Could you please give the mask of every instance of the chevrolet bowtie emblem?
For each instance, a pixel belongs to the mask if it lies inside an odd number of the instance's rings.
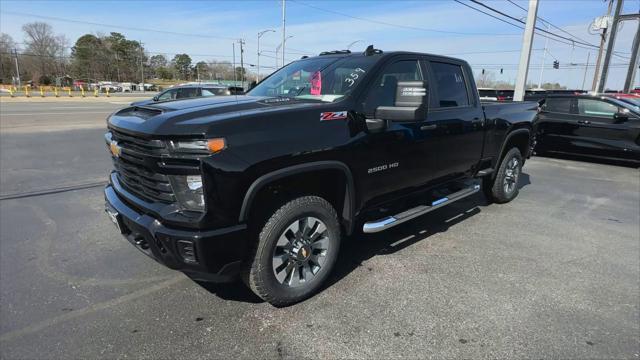
[[[114,157],[119,157],[121,153],[121,148],[118,144],[117,142],[112,140],[109,145],[110,149],[111,152]]]

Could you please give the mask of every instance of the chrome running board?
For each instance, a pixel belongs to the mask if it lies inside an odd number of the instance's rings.
[[[382,231],[420,216],[476,193],[480,190],[480,184],[474,184],[470,186],[444,197],[436,200],[431,203],[431,205],[420,205],[400,213],[373,221],[367,222],[363,225],[363,233],[374,233]]]

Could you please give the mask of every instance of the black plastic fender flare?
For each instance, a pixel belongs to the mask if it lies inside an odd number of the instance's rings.
[[[353,177],[351,171],[347,165],[339,161],[319,161],[295,165],[276,170],[265,174],[259,177],[251,184],[246,193],[243,200],[239,216],[239,223],[247,221],[250,209],[255,197],[262,188],[272,182],[286,177],[291,175],[320,170],[335,169],[343,172],[346,179],[345,200],[341,215],[342,218],[345,222],[347,233],[351,234],[353,230],[353,216],[355,201],[355,191]]]

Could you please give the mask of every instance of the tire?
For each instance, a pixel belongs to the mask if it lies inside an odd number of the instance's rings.
[[[306,299],[318,291],[331,272],[335,264],[340,246],[341,231],[336,212],[330,203],[320,197],[312,196],[303,196],[287,202],[272,214],[260,231],[257,242],[242,272],[242,279],[256,295],[275,306],[287,306]]]
[[[511,148],[503,157],[495,177],[494,178],[488,177],[484,178],[483,183],[483,190],[488,199],[496,203],[506,203],[511,201],[518,195],[519,191],[518,182],[523,163],[523,158],[518,148]]]

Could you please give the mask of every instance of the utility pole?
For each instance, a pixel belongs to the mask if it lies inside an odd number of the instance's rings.
[[[587,60],[586,62],[584,74],[581,90],[584,90],[584,88],[586,80],[587,72],[589,65],[590,56],[590,52],[588,52]]]
[[[286,0],[282,0],[282,66],[284,66],[285,62],[285,51],[286,31],[286,25],[285,27],[286,20],[285,22],[286,16]],[[277,54],[276,52],[276,56],[277,58]]]
[[[596,61],[593,81],[592,84],[592,92],[596,91],[598,86],[599,72],[602,59],[602,55],[604,50],[604,46],[606,42],[607,36],[607,29],[610,25],[608,20],[610,16],[612,10],[613,2],[615,0],[609,0],[609,3],[607,13],[605,17],[607,25],[602,29],[601,39],[599,49],[598,55]]]
[[[244,49],[243,51],[243,46],[245,42],[243,39],[239,39],[238,41],[240,45],[240,55],[241,69],[240,73],[241,79],[241,86],[244,90],[244,83],[245,77],[243,61],[243,55]]]
[[[640,16],[636,14],[638,25],[634,39],[632,49],[631,57],[626,79],[625,80],[624,88],[624,92],[629,93],[632,89],[634,85],[635,75],[639,65],[639,61],[640,43]]]
[[[233,68],[234,82],[234,86],[237,86],[237,75],[236,70],[235,53],[235,43],[233,43]]]
[[[143,48],[143,44],[144,43],[140,42],[140,59],[141,77],[141,82],[142,90],[143,94],[145,92],[144,77],[144,66],[143,61],[144,55]]]
[[[522,101],[524,98],[527,79],[527,75],[529,67],[534,34],[536,20],[537,18],[538,4],[538,0],[529,0],[529,4],[525,29],[523,36],[523,43],[521,51],[519,64],[514,93],[514,101]]]
[[[616,37],[617,33],[617,29],[624,1],[625,0],[617,0],[616,8],[614,14],[612,23],[607,42],[607,49],[605,55],[602,69],[598,83],[597,92],[603,92],[605,88],[608,74],[608,70],[611,59],[613,52]]]
[[[542,88],[543,75],[544,71],[544,67],[546,59],[549,38],[547,35],[545,38],[545,44],[543,54],[542,63],[538,85],[538,89]],[[547,24],[545,24],[547,28],[547,31],[549,31],[551,27]]]
[[[14,48],[13,50],[15,63],[16,73],[16,77],[18,85],[18,87],[21,87],[20,73],[19,69],[18,58],[17,49]]]

